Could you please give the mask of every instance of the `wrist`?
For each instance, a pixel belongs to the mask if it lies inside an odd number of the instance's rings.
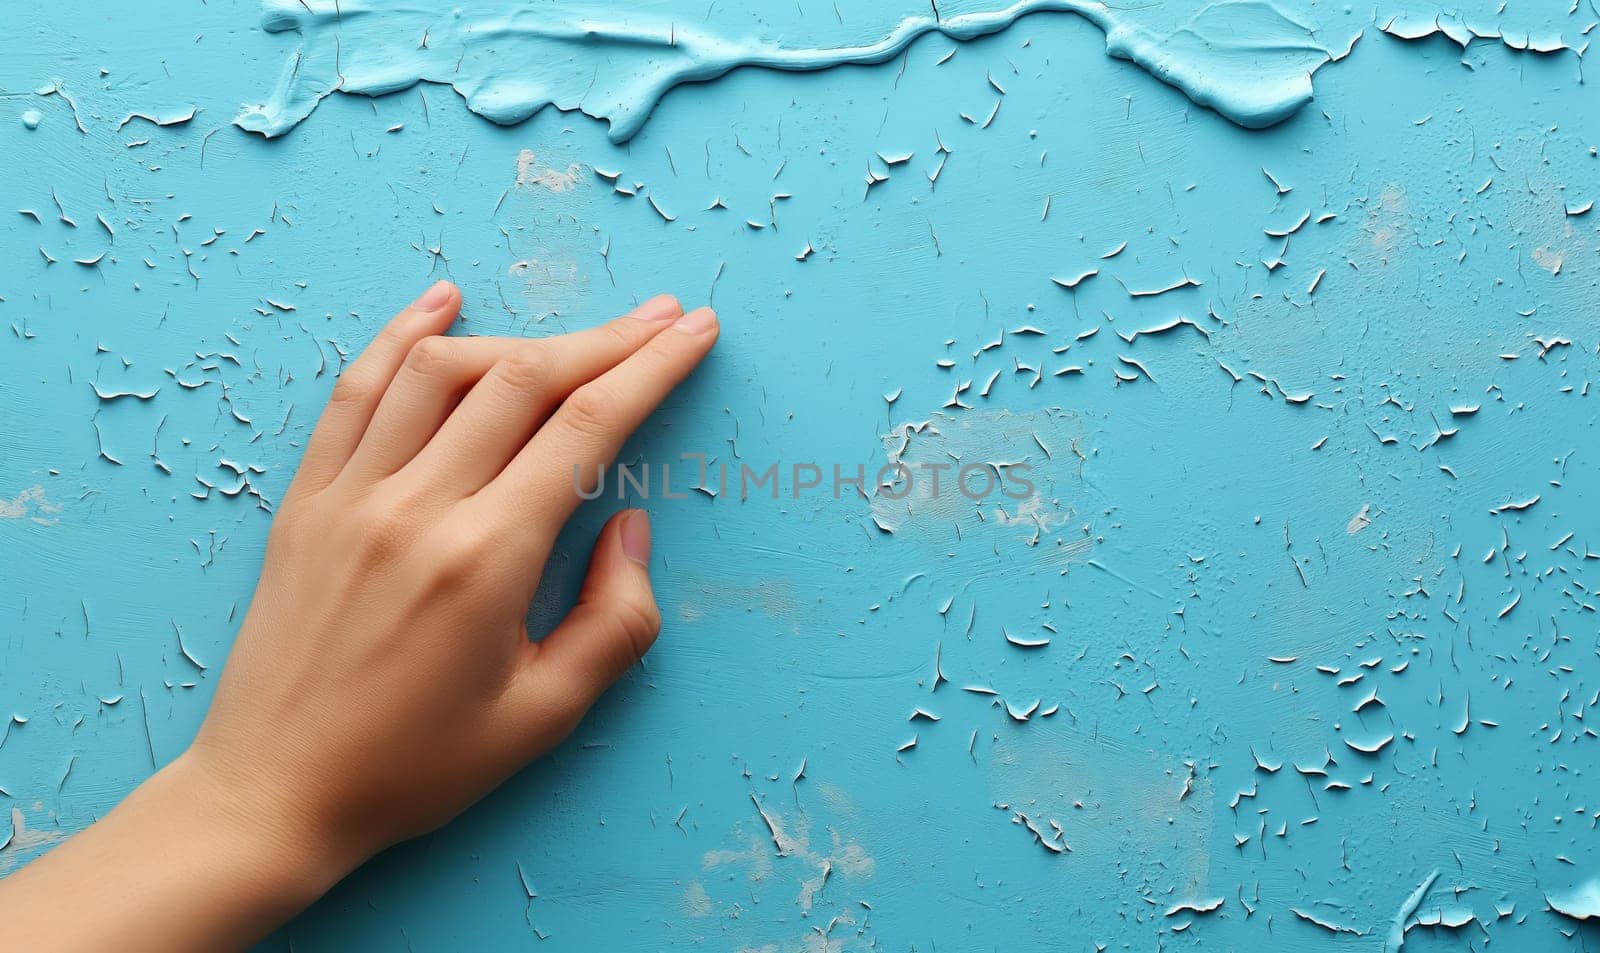
[[[131,953],[212,953],[245,949],[319,897],[362,858],[330,848],[331,841],[299,815],[292,801],[251,778],[231,778],[208,763],[204,752],[191,750],[147,780],[104,818],[5,879],[0,920],[0,949],[77,951],[116,949]]]
[[[154,810],[169,815],[185,830],[184,839],[201,846],[202,855],[218,858],[218,876],[231,881],[261,906],[280,912],[283,920],[317,899],[365,859],[352,845],[343,844],[302,805],[294,804],[292,797],[254,781],[234,776],[191,749],[160,770],[134,793]]]

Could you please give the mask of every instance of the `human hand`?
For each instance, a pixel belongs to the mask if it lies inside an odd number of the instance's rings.
[[[557,534],[579,503],[574,467],[589,480],[714,344],[719,328],[709,308],[683,313],[675,300],[663,295],[598,328],[543,340],[441,337],[461,306],[457,289],[441,281],[393,320],[340,378],[274,521],[258,588],[200,733],[182,760],[224,798],[236,799],[275,835],[310,851],[334,881],[384,846],[440,826],[567,735],[596,698],[649,648],[661,625],[649,581],[650,526],[642,510],[619,512],[601,531],[577,607],[541,641],[531,643],[523,620]]]
[[[600,534],[576,608],[540,642],[530,642],[523,620],[557,533],[579,503],[574,467],[592,484],[629,435],[710,350],[718,332],[709,308],[684,313],[664,295],[599,328],[540,340],[440,337],[460,310],[457,289],[441,281],[395,318],[341,377],[274,521],[259,586],[194,745],[86,830],[0,882],[0,949],[87,953],[114,946],[125,953],[210,953],[244,948],[319,896],[382,847],[439,826],[568,734],[595,699],[651,646],[660,625],[647,571],[651,529],[643,511],[623,511]]]

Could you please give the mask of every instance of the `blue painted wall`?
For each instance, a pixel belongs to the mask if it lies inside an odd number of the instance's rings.
[[[1600,524],[1595,382],[1600,364],[1600,102],[1582,78],[1595,9],[1536,8],[1440,11],[1244,4],[1076,14],[944,5],[964,43],[920,23],[920,5],[648,6],[632,13],[525,3],[494,43],[476,40],[485,16],[314,4],[301,29],[267,33],[255,2],[20,5],[20,40],[0,67],[0,333],[0,812],[0,875],[92,821],[192,738],[251,593],[271,515],[342,362],[430,278],[452,277],[466,292],[465,333],[547,335],[590,325],[659,290],[718,308],[725,330],[716,354],[631,445],[626,460],[685,468],[681,453],[783,473],[783,492],[652,497],[664,638],[569,742],[442,832],[388,852],[264,945],[263,949],[852,950],[1386,949],[1592,950],[1599,862]],[[1029,502],[790,489],[791,467],[955,461],[1029,467],[1040,493]],[[554,560],[534,620],[558,614],[611,500],[587,507]],[[400,89],[389,96],[330,95],[304,117],[243,104],[313,104],[348,58],[351,88]],[[790,67],[884,58],[812,73],[750,69],[678,86],[777,49]],[[583,16],[669,43],[637,50],[572,29]]]

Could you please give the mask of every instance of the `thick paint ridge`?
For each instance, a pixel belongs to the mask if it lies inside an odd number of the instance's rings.
[[[1047,12],[1074,13],[1104,30],[1109,55],[1130,61],[1241,126],[1260,129],[1285,120],[1312,99],[1312,73],[1347,52],[1357,33],[1333,50],[1314,37],[1317,28],[1266,0],[1223,0],[1190,8],[1164,25],[1140,21],[1139,13],[1079,0],[1020,0],[1002,9],[941,16],[932,12],[904,17],[878,40],[855,45],[789,47],[763,39],[728,39],[658,14],[630,18],[626,24],[576,17],[559,19],[523,6],[503,15],[440,14],[408,3],[381,7],[353,0],[267,0],[263,26],[268,32],[298,32],[303,37],[267,101],[245,107],[234,121],[240,128],[272,138],[290,131],[334,91],[383,96],[423,81],[451,85],[474,113],[503,125],[517,124],[550,105],[608,121],[611,141],[622,143],[636,135],[659,100],[675,85],[712,80],[744,65],[797,72],[885,62],[930,32],[962,41],[1000,32],[1025,15]],[[803,37],[809,26],[802,21],[790,34]]]

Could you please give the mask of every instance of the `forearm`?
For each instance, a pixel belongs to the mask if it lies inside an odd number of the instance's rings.
[[[115,949],[127,953],[207,953],[245,948],[321,895],[346,872],[347,863],[336,861],[287,807],[274,806],[264,792],[237,794],[211,778],[185,755],[149,779],[103,819],[0,883],[0,949],[58,953]]]

